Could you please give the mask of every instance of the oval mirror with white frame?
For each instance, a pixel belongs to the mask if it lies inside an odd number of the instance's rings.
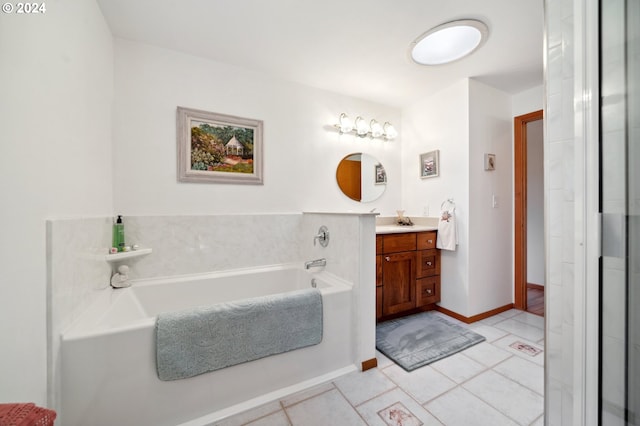
[[[385,192],[387,179],[385,170],[381,163],[374,157],[365,153],[353,153],[344,157],[338,165],[336,172],[336,177],[338,185],[343,193],[351,199],[360,202],[369,202],[377,199]]]

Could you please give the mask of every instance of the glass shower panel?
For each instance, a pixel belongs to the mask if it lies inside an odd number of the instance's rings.
[[[600,5],[600,88],[601,174],[600,203],[602,215],[602,255],[600,289],[601,298],[600,407],[600,425],[640,425],[639,394],[638,390],[640,371],[638,312],[640,305],[638,286],[640,271],[638,256],[640,252],[640,236],[638,216],[640,209],[640,191],[638,184],[640,161],[638,145],[639,126],[638,111],[638,79],[640,75],[638,60],[639,0],[601,0]]]
[[[628,266],[629,270],[628,289],[628,343],[627,360],[628,368],[627,401],[628,424],[640,425],[640,169],[640,15],[640,0],[627,0],[626,11],[627,44],[626,48],[628,128],[628,148],[627,152],[629,168],[627,181],[629,205],[628,212],[629,217],[628,222],[629,233],[628,244],[629,249]]]

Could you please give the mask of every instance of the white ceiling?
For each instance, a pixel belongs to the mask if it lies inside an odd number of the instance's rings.
[[[136,41],[184,52],[267,73],[277,77],[392,106],[405,106],[465,77],[471,77],[509,93],[517,93],[543,83],[543,0],[213,0],[97,0],[115,37]],[[487,43],[471,56],[452,64],[435,67],[425,67],[413,63],[408,54],[408,45],[427,30],[442,23],[462,18],[479,19],[488,25],[490,33]]]

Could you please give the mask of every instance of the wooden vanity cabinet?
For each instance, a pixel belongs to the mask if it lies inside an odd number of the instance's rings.
[[[436,231],[427,232],[391,234],[382,234],[376,236],[376,316],[378,320],[389,317],[395,317],[415,312],[417,310],[434,304],[440,300],[440,253],[435,247]]]
[[[376,235],[376,318],[378,319],[382,317],[382,301],[383,297],[382,292],[382,235]]]

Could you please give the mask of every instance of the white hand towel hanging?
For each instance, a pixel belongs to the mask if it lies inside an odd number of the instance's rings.
[[[452,200],[443,201],[441,208],[441,214],[438,223],[438,229],[436,246],[438,249],[455,251],[458,243],[457,226],[455,215],[455,205]]]

